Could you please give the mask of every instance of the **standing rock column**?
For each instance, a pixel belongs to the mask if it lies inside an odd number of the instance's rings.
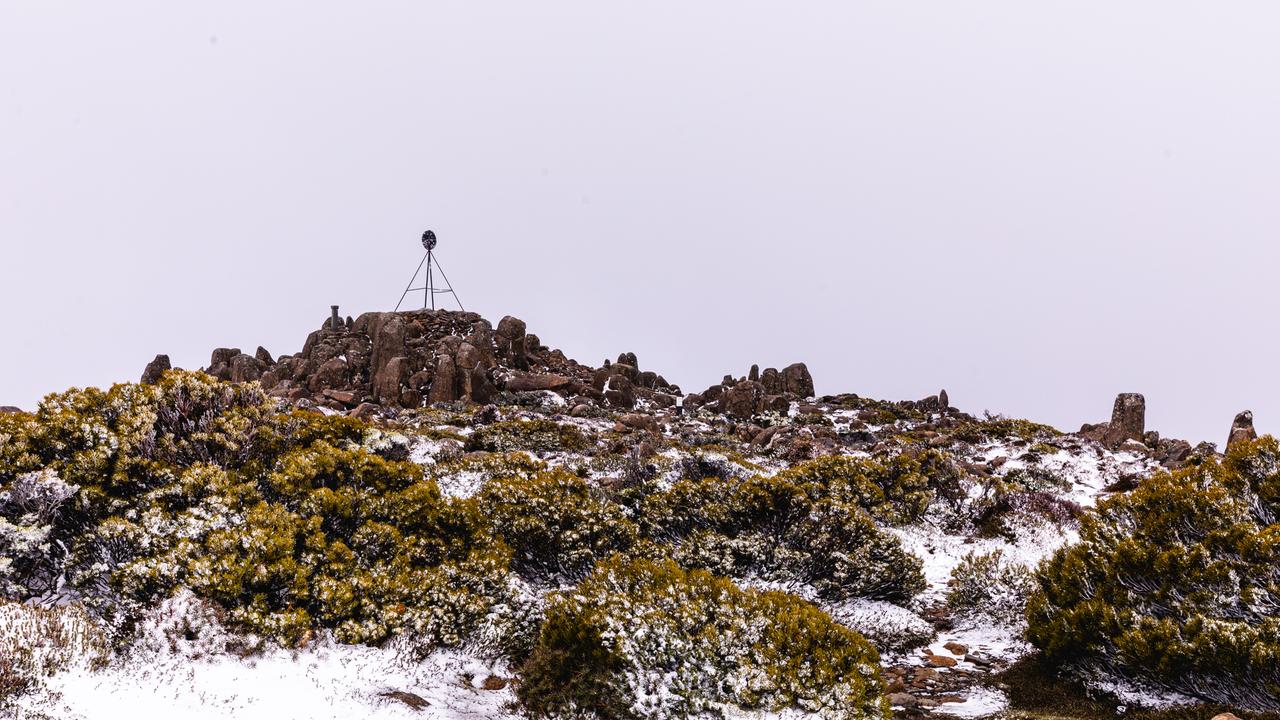
[[[1246,410],[1236,415],[1233,422],[1229,435],[1226,446],[1228,450],[1236,443],[1251,441],[1257,439],[1257,435],[1253,422],[1253,417],[1251,411]]]
[[[1112,417],[1105,436],[1105,443],[1110,446],[1117,446],[1127,440],[1133,440],[1142,441],[1145,433],[1145,399],[1142,394],[1134,393],[1123,393],[1118,395],[1114,403]]]

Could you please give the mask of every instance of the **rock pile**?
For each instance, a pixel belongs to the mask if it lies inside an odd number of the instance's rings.
[[[789,410],[791,402],[815,396],[812,376],[804,363],[795,363],[779,371],[773,368],[767,368],[762,372],[754,365],[746,376],[736,379],[731,376],[725,376],[721,383],[711,386],[705,392],[687,395],[682,405],[687,409],[707,408],[740,419],[748,419],[758,414],[770,411],[785,413]]]
[[[572,403],[631,409],[642,403],[658,408],[675,406],[682,391],[654,372],[640,370],[634,353],[626,353],[598,370],[569,359],[560,351],[546,348],[521,320],[507,315],[495,327],[476,313],[436,310],[367,313],[342,321],[335,306],[320,328],[309,335],[300,353],[273,358],[263,347],[250,356],[237,348],[214,349],[206,373],[229,382],[258,381],[273,395],[303,404],[309,403],[365,415],[380,408],[414,408],[433,403],[469,402],[487,404],[503,393],[551,391],[570,399]],[[170,366],[168,356],[159,355],[145,369],[142,382],[155,382]]]

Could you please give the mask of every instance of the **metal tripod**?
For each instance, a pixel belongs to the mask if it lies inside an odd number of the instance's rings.
[[[410,292],[422,290],[424,294],[423,309],[436,310],[435,295],[440,294],[451,294],[461,310],[466,311],[439,263],[434,257],[434,249],[437,243],[435,234],[429,230],[423,233],[422,242],[426,249],[426,253],[410,280],[395,309],[397,312]],[[434,270],[438,270],[445,284],[445,289],[438,288],[434,282]],[[415,288],[413,284],[425,265],[424,286]]]

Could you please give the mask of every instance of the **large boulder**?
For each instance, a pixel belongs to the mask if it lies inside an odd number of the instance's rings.
[[[392,357],[373,377],[373,392],[375,400],[383,406],[401,404],[404,387],[410,376],[410,366],[409,359],[403,356]]]
[[[526,338],[527,328],[525,322],[512,316],[505,316],[499,323],[494,334],[494,341],[498,357],[505,359],[518,369],[526,369],[528,365]]]
[[[446,355],[440,355],[437,360],[434,376],[429,390],[428,403],[453,402],[458,399],[458,369],[453,357]]]
[[[248,382],[260,379],[265,369],[265,365],[259,360],[254,357],[242,353],[232,358],[230,362],[230,381],[235,382]]]
[[[747,380],[735,384],[724,392],[720,400],[720,412],[741,419],[749,419],[759,412],[763,400],[766,396],[765,388],[761,383]]]
[[[804,398],[813,397],[815,393],[813,380],[811,375],[804,363],[796,363],[782,369],[783,391]]]
[[[171,369],[171,365],[169,356],[164,354],[158,354],[145,368],[141,377],[141,383],[146,384],[155,384],[160,380],[164,372]]]
[[[320,392],[326,389],[347,387],[349,381],[349,365],[339,357],[333,357],[321,364],[310,377],[307,383],[308,388],[312,393]]]
[[[607,401],[614,407],[624,409],[632,409],[635,405],[635,392],[633,384],[625,375],[617,374],[609,377],[604,389],[604,395]]]

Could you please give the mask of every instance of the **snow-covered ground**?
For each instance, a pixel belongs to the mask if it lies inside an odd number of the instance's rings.
[[[96,670],[86,662],[73,662],[47,679],[42,688],[21,699],[15,720],[169,720],[176,718],[196,720],[344,720],[348,718],[482,720],[513,715],[506,709],[514,700],[506,667],[459,652],[437,652],[421,662],[409,662],[393,648],[345,645],[323,637],[300,651],[275,647],[243,656],[228,651],[228,637],[217,622],[188,592],[162,603],[141,625],[133,653]]]

